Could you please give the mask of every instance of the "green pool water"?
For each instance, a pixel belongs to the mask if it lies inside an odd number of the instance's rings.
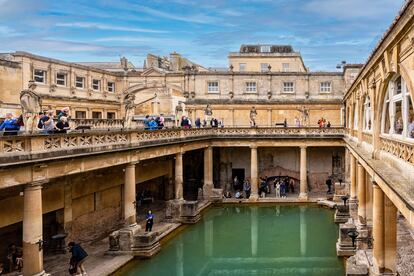
[[[122,275],[136,275],[149,276],[166,275],[170,276],[223,275],[306,275],[329,276],[344,275],[343,259],[336,257],[335,246],[339,228],[333,223],[333,211],[310,205],[300,206],[276,205],[278,206],[233,206],[215,207],[208,210],[197,224],[190,226],[163,245],[160,253],[151,259],[136,262],[125,271],[118,273]]]

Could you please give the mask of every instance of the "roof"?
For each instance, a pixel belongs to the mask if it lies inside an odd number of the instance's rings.
[[[121,62],[75,62],[78,64],[96,68],[99,69],[110,71],[124,71],[123,66],[122,68]],[[138,69],[132,63],[128,61],[127,66],[128,69]]]

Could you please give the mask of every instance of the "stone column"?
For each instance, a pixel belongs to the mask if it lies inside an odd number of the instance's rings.
[[[123,205],[125,225],[129,226],[136,225],[136,180],[135,171],[136,163],[130,163],[126,166],[125,173],[124,196],[124,207]]]
[[[366,222],[368,227],[372,227],[373,209],[373,187],[371,177],[366,173]]]
[[[308,198],[307,189],[307,147],[305,146],[301,146],[300,149],[300,191],[299,198],[303,199],[307,199]]]
[[[350,176],[351,180],[350,187],[350,203],[354,203],[357,201],[356,186],[357,177],[356,176],[356,158],[352,155],[354,154],[350,154]]]
[[[203,197],[205,198],[209,198],[212,196],[213,182],[213,148],[210,146],[204,149],[204,178],[203,193]]]
[[[258,197],[258,159],[257,146],[255,145],[250,146],[251,150],[251,194],[250,198],[253,199],[257,199]]]
[[[256,257],[257,256],[258,246],[258,208],[257,206],[253,206],[252,208],[251,206],[251,251],[252,257]]]
[[[345,174],[344,181],[348,183],[349,183],[350,179],[350,152],[348,148],[346,146],[345,149]]]
[[[383,272],[384,268],[384,194],[380,187],[375,183],[373,187],[373,257],[374,269],[378,272]]]
[[[176,154],[175,159],[175,199],[182,200],[183,200],[183,154],[184,153],[180,152]]]
[[[300,206],[300,248],[301,256],[305,256],[306,255],[306,251],[307,245],[306,247],[307,239],[307,234],[306,217],[305,213],[306,211],[306,207],[304,206]]]
[[[68,232],[68,237],[65,239],[70,240],[71,240],[72,224],[73,217],[72,208],[72,184],[71,180],[68,176],[65,180],[64,189],[64,229],[67,234]]]
[[[397,247],[397,209],[388,197],[384,194],[384,235],[385,239],[384,246],[384,272],[394,276],[397,271],[396,267]]]
[[[42,230],[43,226],[42,217],[42,185],[46,182],[35,182],[26,186],[24,190],[23,224],[23,259],[24,257],[23,275],[41,275],[45,274],[43,267]]]
[[[360,225],[366,225],[366,175],[364,167],[363,167],[359,162],[357,166],[358,168],[358,217]]]

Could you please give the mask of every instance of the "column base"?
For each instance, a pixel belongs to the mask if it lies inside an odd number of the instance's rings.
[[[355,197],[351,197],[348,202],[349,202],[350,209],[353,210],[357,210],[358,206],[358,199]]]
[[[259,197],[257,194],[251,194],[248,200],[248,201],[253,202],[254,202],[258,201]]]
[[[300,193],[298,197],[298,199],[303,200],[308,200],[308,193]]]

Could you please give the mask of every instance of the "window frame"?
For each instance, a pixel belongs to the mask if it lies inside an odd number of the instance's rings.
[[[290,70],[290,64],[288,63],[282,63],[282,71],[285,72],[289,72]]]
[[[257,94],[257,82],[255,81],[245,81],[245,93],[256,94]]]
[[[115,120],[116,118],[116,112],[107,112],[106,114],[106,118],[109,120]],[[113,114],[113,118],[109,119],[111,118],[108,118],[108,115],[111,114]]]
[[[260,63],[260,72],[264,73],[269,71],[269,63]]]
[[[86,79],[84,76],[75,76],[75,88],[80,89],[85,89]],[[77,86],[79,82],[78,83],[78,79],[79,77],[82,81],[82,87],[79,87]]]
[[[282,84],[282,93],[287,94],[294,94],[295,92],[295,82],[293,81],[284,81]],[[292,84],[292,86],[290,87],[287,87],[286,84]],[[288,90],[286,89],[288,88]]]
[[[55,83],[57,86],[66,87],[67,85],[67,73],[57,72],[56,71],[55,78]],[[58,76],[59,75],[63,76],[63,84],[57,82],[62,81],[62,79],[59,79]]]
[[[46,84],[47,82],[47,71],[43,69],[35,69],[37,68],[33,69],[33,80],[37,83],[42,84]],[[38,75],[36,75],[36,71],[44,72],[43,73],[43,77],[42,75],[43,81],[38,81],[37,82],[36,77],[41,77]]]
[[[220,92],[220,85],[219,81],[212,80],[208,80],[206,86],[207,84],[207,94],[219,94]],[[214,84],[212,83],[217,83],[217,89],[215,90],[210,90],[210,84]]]
[[[260,48],[260,52],[263,53],[271,53],[271,46],[269,45],[261,45]]]
[[[332,91],[332,82],[330,81],[323,81],[321,82],[320,83],[320,87],[319,92],[322,94],[330,94]]]
[[[99,79],[92,79],[92,90],[97,91],[101,91],[101,80]],[[99,82],[97,83],[98,89],[95,89],[94,86],[95,86],[94,81],[95,81]]]
[[[115,93],[115,89],[116,85],[115,82],[111,81],[107,81],[107,90],[108,92]],[[110,88],[110,84],[112,84],[112,87],[110,91]]]

